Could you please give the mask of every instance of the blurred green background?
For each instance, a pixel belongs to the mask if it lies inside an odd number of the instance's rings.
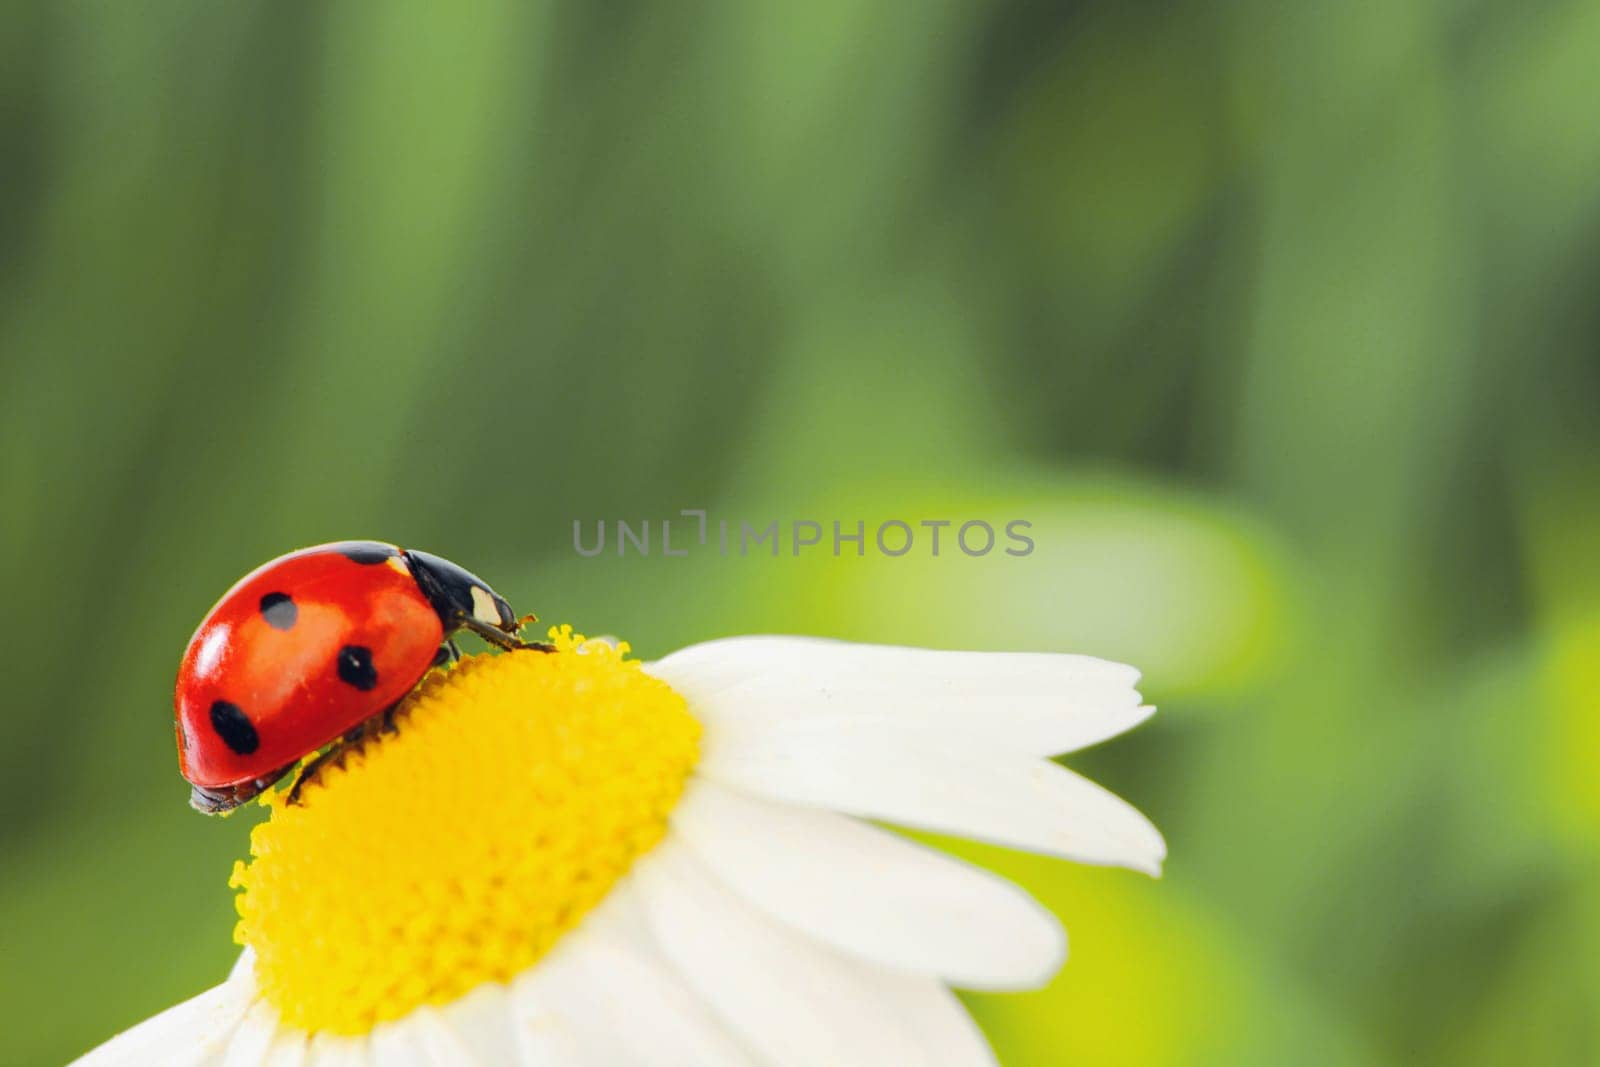
[[[228,873],[255,815],[211,821],[190,813],[175,766],[169,703],[178,654],[209,604],[245,570],[294,546],[345,537],[376,537],[438,551],[486,575],[524,611],[629,638],[646,657],[716,634],[775,630],[947,647],[1073,649],[1138,663],[1161,715],[1131,737],[1073,760],[1153,815],[1172,845],[1165,881],[962,846],[1027,885],[1067,921],[1074,957],[1040,994],[971,998],[1005,1064],[1142,1066],[1600,1064],[1600,313],[1600,7],[1592,3],[926,3],[528,5],[97,3],[13,5],[0,32],[0,543],[9,664],[0,734],[0,1064],[53,1064],[221,978],[234,954]],[[1032,556],[578,557],[572,521],[666,519],[695,506],[731,520],[1032,520]]]

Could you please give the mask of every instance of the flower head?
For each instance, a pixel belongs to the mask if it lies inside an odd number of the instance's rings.
[[[487,981],[507,982],[536,962],[605,895],[637,856],[658,844],[696,758],[700,729],[677,694],[610,645],[598,641],[582,648],[569,630],[554,634],[557,651],[478,656],[427,680],[387,733],[306,788],[304,804],[290,805],[278,793],[271,820],[254,827],[251,864],[236,866],[233,883],[240,888],[237,940],[256,951],[255,974],[262,996],[278,1008],[282,1022],[305,1030],[357,1034],[424,1004],[445,1004]]]
[[[1133,669],[1082,656],[950,653],[776,637],[733,638],[692,647],[648,666],[563,628],[551,632],[557,650],[480,656],[431,677],[400,708],[394,726],[320,773],[295,806],[274,795],[271,818],[252,833],[252,862],[235,867],[243,957],[225,983],[90,1052],[83,1064],[138,1063],[256,1063],[309,1050],[312,1062],[429,1063],[986,1063],[990,1053],[946,984],[977,989],[1026,989],[1046,981],[1064,959],[1065,938],[1053,917],[1010,883],[860,820],[873,818],[1085,861],[1158,872],[1165,848],[1153,826],[1121,800],[1045,757],[1099,742],[1144,720]]]

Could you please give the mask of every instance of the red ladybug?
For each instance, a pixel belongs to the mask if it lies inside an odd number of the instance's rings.
[[[184,654],[176,684],[176,726],[180,771],[192,785],[191,806],[208,814],[229,810],[258,795],[310,754],[339,739],[352,740],[406,696],[429,669],[457,655],[449,636],[463,628],[504,649],[549,649],[518,637],[522,624],[506,601],[477,576],[438,556],[372,541],[346,541],[308,548],[279,557],[248,574],[223,596],[199,625]]]

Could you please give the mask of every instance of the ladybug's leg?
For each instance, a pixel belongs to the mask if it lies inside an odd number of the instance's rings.
[[[226,813],[246,802],[262,790],[257,789],[252,792],[254,782],[238,786],[213,789],[196,785],[192,786],[190,802],[191,808],[208,815]]]
[[[462,655],[461,651],[454,641],[447,639],[436,652],[431,666],[440,667],[460,661]]]
[[[349,742],[347,733],[346,737],[336,742],[326,750],[314,757],[301,769],[288,793],[287,803],[293,805],[300,803],[301,792],[305,785],[312,780],[321,769],[336,758],[342,757]]]
[[[299,804],[301,791],[324,767],[340,761],[364,739],[378,734],[397,732],[393,716],[401,701],[396,701],[380,712],[346,733],[343,737],[304,765],[290,789],[287,800],[291,804]]]
[[[291,763],[265,776],[227,787],[209,788],[196,785],[192,787],[190,802],[192,808],[206,814],[218,814],[228,812],[256,797],[293,769],[295,765]]]
[[[518,636],[482,622],[475,618],[463,615],[457,619],[460,626],[473,632],[487,642],[505,650],[535,650],[548,652],[554,651],[554,645],[542,642],[528,642]]]

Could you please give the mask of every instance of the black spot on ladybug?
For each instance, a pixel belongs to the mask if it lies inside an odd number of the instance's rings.
[[[396,554],[393,548],[375,545],[346,548],[341,553],[354,562],[364,565],[374,565],[383,563]]]
[[[210,709],[210,720],[215,731],[230,750],[240,755],[247,755],[255,752],[259,745],[259,737],[253,725],[238,706],[228,701],[218,700],[213,702]]]
[[[281,592],[272,592],[263,596],[260,601],[260,611],[267,623],[278,630],[287,631],[294,627],[298,613],[297,607],[289,595]]]
[[[347,645],[340,649],[337,659],[337,669],[340,680],[362,691],[369,691],[377,685],[378,675],[372,663],[372,655],[370,650],[363,646]]]

